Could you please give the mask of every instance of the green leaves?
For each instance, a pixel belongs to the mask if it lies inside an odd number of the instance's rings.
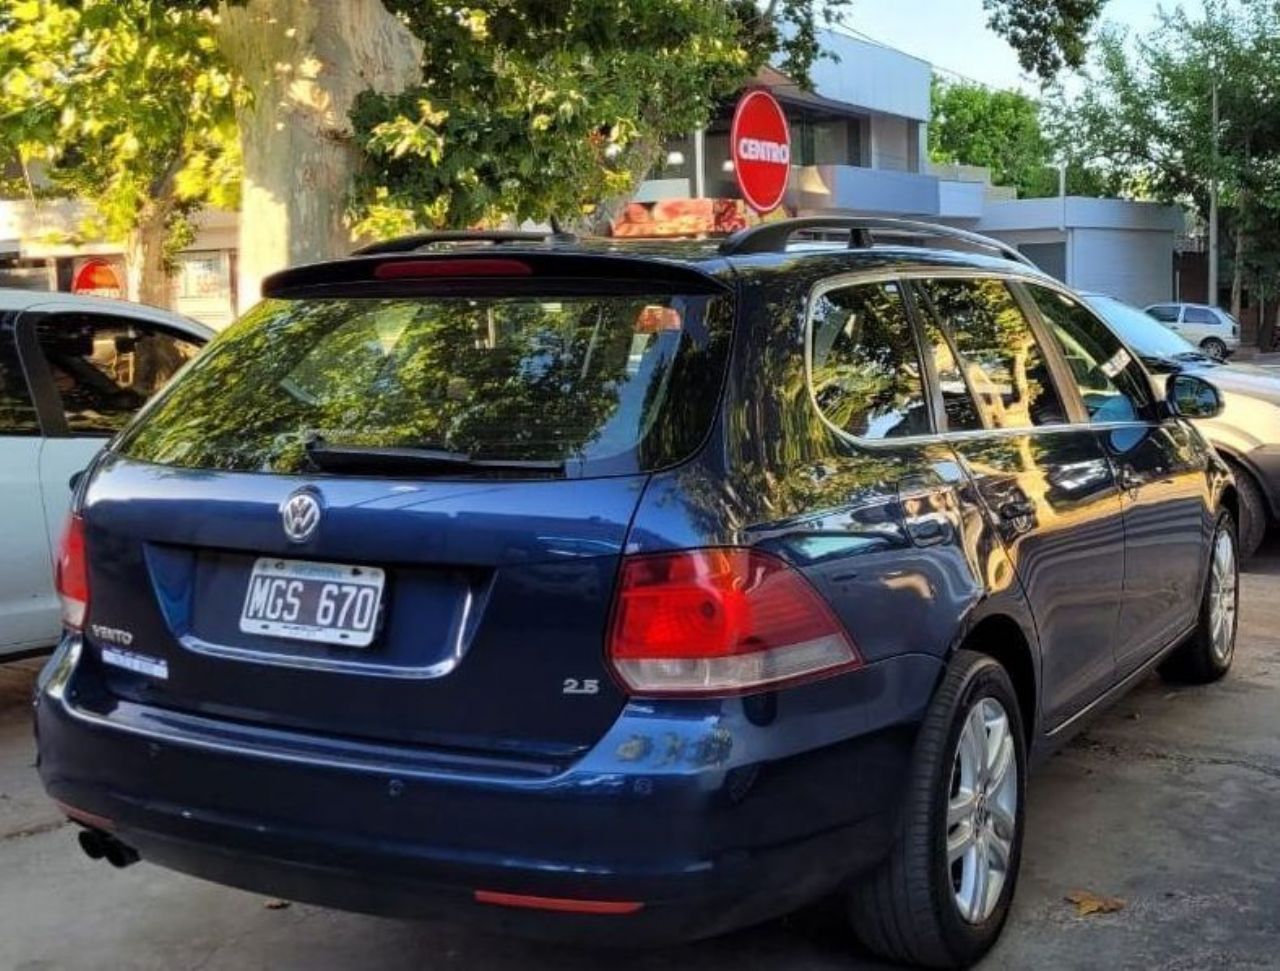
[[[1017,53],[1022,68],[1044,80],[1049,80],[1065,67],[1078,68],[1083,65],[1088,48],[1087,37],[1107,0],[982,0],[989,15],[989,24],[992,29],[1006,38]]]
[[[787,0],[773,5],[768,16],[749,0],[559,0],[476,0],[456,7],[423,0],[389,0],[387,7],[402,16],[425,45],[423,86],[397,95],[364,94],[351,116],[365,162],[356,177],[350,215],[358,232],[374,236],[419,227],[464,226],[492,222],[580,218],[608,200],[628,194],[652,165],[664,139],[697,128],[776,50],[803,82],[818,53],[813,33],[848,0]]]
[[[234,121],[235,79],[227,72],[212,44],[207,17],[198,9],[176,7],[153,0],[0,0],[0,21],[10,24],[0,35],[0,156],[42,162],[51,190],[93,202],[96,223],[113,238],[124,238],[145,223],[160,223],[169,228],[175,241],[189,233],[185,215],[205,202],[234,203],[238,198],[238,135]]]

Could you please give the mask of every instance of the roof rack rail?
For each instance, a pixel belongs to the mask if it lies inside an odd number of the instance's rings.
[[[788,241],[798,232],[816,230],[848,230],[850,249],[871,248],[876,233],[891,235],[924,235],[958,240],[991,251],[1038,270],[1036,264],[1010,244],[977,233],[936,223],[884,217],[836,216],[814,216],[784,219],[765,223],[735,232],[723,241],[719,250],[725,255],[741,255],[785,251]]]
[[[370,244],[353,251],[352,256],[367,256],[411,252],[434,244],[456,242],[477,242],[494,244],[513,243],[530,243],[551,241],[568,242],[577,241],[573,234],[555,230],[549,232],[493,230],[441,230],[408,235]]]

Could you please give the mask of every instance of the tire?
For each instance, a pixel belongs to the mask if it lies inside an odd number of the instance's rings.
[[[1227,459],[1227,463],[1232,469],[1239,498],[1238,553],[1240,561],[1244,562],[1253,557],[1265,539],[1270,522],[1266,499],[1258,483],[1245,468],[1233,460]]]
[[[1197,626],[1193,634],[1164,661],[1160,668],[1161,675],[1171,681],[1195,684],[1209,683],[1224,677],[1233,661],[1238,623],[1238,605],[1239,591],[1237,542],[1235,524],[1229,512],[1221,511],[1217,520]],[[1225,564],[1220,561],[1225,549],[1228,560]]]
[[[848,910],[854,933],[868,949],[889,960],[936,968],[965,968],[985,954],[1000,936],[1016,886],[1024,828],[1026,749],[1022,715],[1014,688],[1005,669],[990,656],[963,649],[955,655],[926,714],[914,748],[913,763],[893,845],[884,862],[849,890]],[[949,821],[949,807],[965,795],[965,780],[981,793],[984,778],[971,772],[978,749],[960,744],[976,734],[969,724],[981,725],[988,760],[1000,763],[1011,758],[1002,786],[991,784],[982,799],[967,799],[970,809],[954,827]],[[994,863],[985,900],[977,913],[961,914],[961,897],[971,905],[979,900],[969,876],[977,873],[985,848],[1004,845],[1004,853],[985,852],[996,864],[1003,855],[1005,864],[998,888]],[[975,825],[983,837],[951,863],[947,844],[973,832]],[[984,758],[989,780],[997,778]],[[999,748],[999,757],[990,760],[991,748]],[[1003,733],[999,721],[990,719],[1003,713]],[[998,838],[1002,828],[1009,839]]]
[[[1221,361],[1226,359],[1227,353],[1227,349],[1225,343],[1217,338],[1210,337],[1203,340],[1200,345],[1201,349],[1209,356],[1214,359]]]

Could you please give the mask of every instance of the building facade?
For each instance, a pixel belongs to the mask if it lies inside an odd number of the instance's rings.
[[[765,70],[755,79],[782,103],[791,129],[793,169],[784,206],[791,215],[853,215],[890,216],[935,221],[981,232],[1011,243],[1050,274],[1077,289],[1099,291],[1141,306],[1176,298],[1175,244],[1186,228],[1181,208],[1125,200],[1066,197],[1019,200],[1014,189],[992,185],[987,169],[962,165],[935,166],[928,161],[927,140],[932,70],[928,63],[887,47],[831,31],[824,33],[824,48],[836,57],[815,63],[812,92],[805,92],[778,71]],[[640,236],[667,226],[674,235],[685,233],[699,207],[713,218],[709,229],[726,229],[716,215],[731,213],[744,220],[726,139],[732,108],[726,106],[704,131],[668,143],[666,156],[639,191],[619,230]]]
[[[122,246],[117,242],[81,239],[80,228],[89,211],[85,204],[67,200],[20,200],[0,200],[0,287],[58,291],[79,290],[101,296],[123,297],[125,276]],[[197,217],[197,234],[192,244],[177,255],[174,279],[174,309],[219,329],[235,317],[235,258],[238,224],[237,214],[207,209]]]

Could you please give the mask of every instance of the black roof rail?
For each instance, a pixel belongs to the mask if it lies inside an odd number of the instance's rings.
[[[825,230],[849,232],[849,249],[871,248],[876,233],[892,235],[925,235],[962,241],[974,246],[996,252],[1005,257],[1038,270],[1037,265],[1011,245],[984,235],[936,223],[884,217],[837,216],[811,216],[785,219],[764,223],[735,232],[723,241],[719,250],[725,256],[764,253],[783,252],[792,236],[801,231]]]
[[[367,256],[410,252],[439,243],[470,242],[497,244],[509,243],[576,242],[576,237],[569,233],[555,230],[549,232],[493,230],[440,230],[408,235],[370,244],[353,251],[352,256]]]

